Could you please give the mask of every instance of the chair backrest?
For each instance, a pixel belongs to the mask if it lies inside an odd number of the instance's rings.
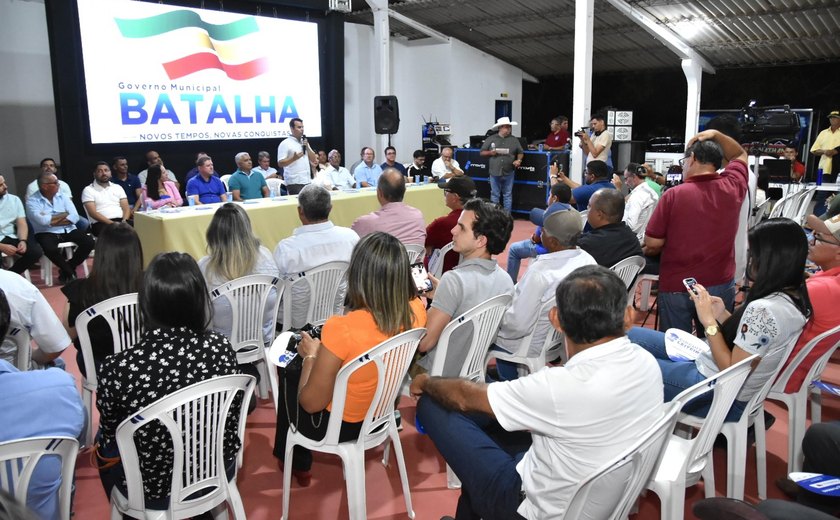
[[[227,494],[228,481],[225,470],[224,444],[225,430],[230,409],[237,395],[242,394],[238,428],[239,438],[243,439],[248,404],[255,386],[255,377],[248,375],[228,375],[205,380],[181,389],[150,404],[124,420],[118,427],[116,433],[117,445],[122,461],[128,494],[128,510],[145,511],[144,489],[138,454],[134,439],[135,433],[149,422],[158,421],[167,429],[172,443],[174,456],[170,498],[169,517],[183,518],[175,513],[188,510],[198,503],[212,500]],[[198,498],[186,498],[200,490],[211,490]]]
[[[814,186],[806,189],[800,199],[796,214],[790,218],[800,225],[803,225],[808,214],[809,206],[815,194],[817,188]]]
[[[143,326],[138,305],[138,293],[130,293],[105,300],[88,308],[77,316],[75,324],[85,365],[85,378],[88,384],[95,387],[97,383],[97,377],[88,325],[90,321],[98,317],[104,318],[111,330],[114,353],[133,347],[140,338],[143,332]]]
[[[769,218],[774,218],[781,217],[785,209],[793,200],[798,194],[798,192],[790,192],[779,200],[775,203],[770,213]]]
[[[295,276],[293,280],[286,280],[286,296],[283,300],[283,324],[284,330],[289,329],[292,321],[293,289],[294,285],[304,283],[308,285],[309,302],[308,300],[306,323],[313,325],[321,325],[331,316],[341,313],[342,307],[339,294],[343,287],[342,283],[345,279],[346,272],[349,267],[349,262],[336,261],[327,263]]]
[[[229,187],[228,183],[230,178],[231,178],[232,174],[225,174],[220,177],[220,179],[223,183],[227,191],[228,189],[229,191]]]
[[[748,228],[750,229],[759,223],[760,223],[773,199],[768,198],[759,205],[753,209],[749,219]]]
[[[429,273],[433,275],[434,277],[439,279],[442,276],[443,272],[445,256],[452,250],[454,246],[454,242],[449,242],[440,249],[436,261],[433,266],[431,260],[429,266]],[[462,259],[459,255],[459,264]]]
[[[548,315],[550,310],[557,303],[553,297],[542,306],[532,331],[520,341],[520,351],[512,353],[521,357],[533,357],[542,354],[544,358],[560,350],[564,349],[563,334],[558,331],[550,324]],[[538,350],[533,344],[535,335],[541,331],[545,331],[545,337]]]
[[[360,434],[356,442],[368,447],[378,445],[387,434],[387,423],[394,421],[393,413],[396,400],[409,367],[420,341],[426,330],[422,328],[415,328],[397,335],[381,343],[344,365],[337,374],[331,404],[331,411],[326,435],[319,445],[338,445],[345,404],[348,380],[356,370],[370,363],[375,364],[378,376],[376,389],[369,409],[363,423]]]
[[[408,254],[409,258],[409,263],[412,264],[423,261],[423,258],[425,254],[425,246],[421,244],[403,244]]]
[[[644,257],[637,255],[621,260],[610,268],[613,271],[620,277],[625,284],[626,289],[628,290],[633,287],[633,283],[637,275],[645,266],[646,262]]]
[[[690,440],[691,446],[683,466],[683,472],[687,475],[693,477],[699,475],[704,468],[709,454],[713,447],[715,439],[722,429],[723,423],[737,395],[750,372],[752,362],[756,360],[759,356],[753,355],[698,383],[678,394],[672,401],[680,403],[680,410],[691,400],[709,391],[713,391],[712,402],[703,422],[694,438]]]
[[[781,217],[790,219],[794,219],[799,209],[800,204],[803,199],[807,194],[807,190],[800,190],[795,192],[789,201],[782,210]]]
[[[271,179],[266,179],[266,183],[271,193],[272,190],[278,197],[280,194],[280,190],[283,183],[282,179],[276,178],[269,178]]]
[[[788,348],[784,349],[780,349],[773,353],[765,356],[759,359],[758,363],[768,363],[775,364],[775,368],[759,389],[751,396],[744,409],[743,415],[752,419],[759,413],[763,413],[763,405],[766,398],[783,367],[792,349],[792,345]]]
[[[588,221],[588,214],[589,210],[587,208],[586,210],[580,211],[579,214],[581,218],[581,223],[582,227],[586,226],[586,225]]]
[[[242,277],[223,284],[210,292],[211,300],[215,301],[221,298],[227,298],[231,306],[232,314],[232,324],[231,335],[229,339],[234,349],[238,354],[243,351],[250,351],[264,347],[264,332],[263,327],[266,308],[272,289],[276,291],[277,296],[273,305],[271,316],[276,316],[280,298],[285,287],[278,276],[256,274]],[[262,358],[262,351],[257,357]]]
[[[15,361],[15,365],[19,371],[28,371],[31,366],[31,337],[27,328],[14,321],[10,321],[8,331],[5,339],[14,343],[16,348]]]
[[[12,494],[18,502],[25,504],[29,488],[30,480],[35,469],[42,457],[49,456],[59,456],[61,460],[61,482],[58,490],[59,518],[63,520],[70,520],[71,492],[79,445],[77,440],[69,437],[36,437],[0,443],[0,488]]]
[[[819,350],[825,349],[824,353],[814,362],[796,393],[807,390],[813,380],[818,379],[835,350],[840,346],[840,324],[830,330],[826,331],[810,340],[783,369],[773,384],[771,389],[772,393],[786,393],[785,389],[794,373],[798,370],[799,366],[807,359],[813,350],[819,346]]]
[[[448,351],[450,338],[454,331],[471,323],[473,328],[472,338],[468,349],[466,358],[460,370],[460,377],[473,381],[483,381],[486,369],[485,357],[491,344],[495,341],[503,315],[512,300],[512,296],[508,294],[501,294],[484,301],[461,315],[452,319],[442,331],[437,344],[434,362],[430,374],[434,376],[442,374]]]
[[[666,442],[675,424],[680,404],[676,402],[662,404],[663,415],[631,446],[617,457],[600,468],[578,485],[568,504],[563,518],[574,519],[626,519],[632,506],[648,481],[654,469],[658,464]]]

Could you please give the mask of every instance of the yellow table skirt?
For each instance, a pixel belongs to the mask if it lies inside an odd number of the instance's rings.
[[[159,253],[173,251],[185,252],[198,259],[206,255],[205,232],[219,204],[199,206],[177,208],[169,212],[165,210],[134,214],[134,225],[142,243],[145,266]],[[297,212],[297,196],[288,196],[275,199],[261,199],[239,203],[245,208],[250,218],[255,233],[263,245],[273,251],[279,241],[291,235],[294,229],[301,225]],[[358,216],[374,211],[380,207],[374,189],[364,189],[355,193],[331,191],[333,207],[329,219],[336,225],[349,227]],[[450,212],[444,203],[444,192],[434,184],[414,186],[408,184],[404,202],[422,211],[427,223]]]

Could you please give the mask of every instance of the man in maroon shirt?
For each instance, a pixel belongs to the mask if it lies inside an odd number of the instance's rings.
[[[438,218],[428,225],[426,229],[426,239],[425,243],[427,259],[435,249],[440,249],[452,241],[452,230],[456,225],[463,209],[464,204],[476,195],[476,188],[472,178],[465,176],[451,177],[447,182],[441,182],[440,187],[444,190],[445,204],[452,211],[448,214]],[[443,272],[448,271],[458,264],[459,254],[451,250],[444,258]]]
[[[547,137],[544,144],[544,150],[563,150],[571,137],[568,131],[568,119],[564,116],[559,116],[551,120],[550,125],[551,132]]]
[[[681,280],[692,276],[707,289],[711,295],[722,298],[727,309],[732,310],[735,292],[734,283],[735,257],[734,244],[739,222],[740,211],[748,186],[747,154],[735,140],[715,130],[707,130],[697,135],[689,141],[684,158],[680,161],[684,174],[684,183],[664,191],[646,229],[643,251],[646,256],[655,256],[661,253],[658,303],[660,318],[660,330],[676,328],[691,332],[693,320],[700,336],[704,329],[697,320],[693,305]],[[725,164],[725,169],[720,173],[716,172]]]

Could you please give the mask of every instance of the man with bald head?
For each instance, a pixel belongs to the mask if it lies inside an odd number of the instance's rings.
[[[159,153],[153,150],[151,150],[146,153],[145,157],[147,165],[149,167],[156,165],[160,165],[164,173],[162,176],[164,181],[170,181],[180,188],[180,185],[174,173],[170,170],[165,168],[163,161]],[[146,169],[141,171],[138,175],[141,185],[145,185],[148,173],[148,168]]]
[[[269,194],[269,189],[263,175],[252,171],[252,161],[248,152],[241,152],[235,155],[235,160],[238,168],[228,180],[228,185],[233,197],[233,201],[239,201],[267,197]]]
[[[425,244],[426,234],[425,220],[421,211],[403,203],[406,187],[405,177],[397,170],[393,168],[387,168],[380,177],[377,186],[377,197],[381,206],[379,210],[359,217],[354,221],[352,228],[361,238],[376,231],[386,232],[396,237],[404,244]]]
[[[642,255],[641,247],[635,233],[622,221],[625,207],[625,201],[621,192],[615,189],[601,188],[590,197],[587,218],[592,230],[579,238],[577,245],[594,257],[598,264],[608,268],[622,260],[631,256]]]

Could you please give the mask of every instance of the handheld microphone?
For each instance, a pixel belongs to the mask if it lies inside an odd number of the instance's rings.
[[[307,140],[306,136],[302,134],[301,137],[300,142],[302,146],[302,151],[306,156],[307,154]]]

